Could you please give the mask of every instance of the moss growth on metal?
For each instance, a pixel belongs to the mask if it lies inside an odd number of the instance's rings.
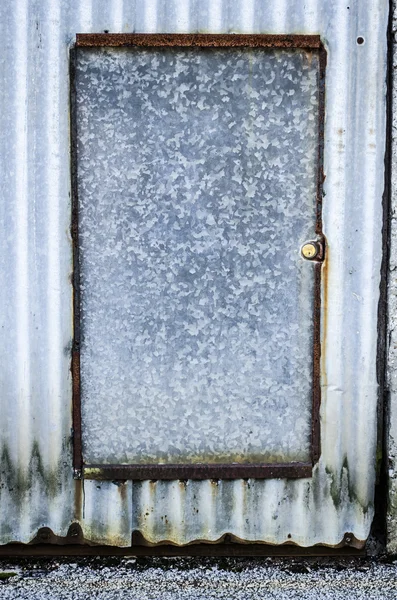
[[[339,509],[342,503],[346,499],[342,496],[346,492],[350,503],[361,507],[364,517],[373,506],[373,503],[363,504],[358,496],[354,485],[351,479],[347,457],[345,456],[339,473],[336,473],[326,466],[325,470],[331,481],[330,488],[330,494],[334,505],[336,509]]]
[[[6,444],[3,445],[0,456],[0,477],[1,487],[11,493],[15,502],[19,503],[23,501],[25,495],[32,487],[34,483],[41,482],[43,490],[48,497],[53,497],[59,494],[62,490],[63,477],[62,474],[62,465],[59,460],[57,467],[50,469],[45,468],[40,451],[39,443],[35,440],[32,445],[31,454],[28,468],[24,469],[19,466],[15,466],[11,458],[10,451]]]
[[[0,580],[7,580],[14,577],[18,576],[18,573],[10,571],[11,572],[0,572]]]

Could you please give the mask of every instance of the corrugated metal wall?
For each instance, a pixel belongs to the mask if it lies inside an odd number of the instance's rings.
[[[31,541],[40,527],[49,527],[56,535],[65,536],[72,522],[79,522],[88,541],[126,546],[131,543],[131,532],[138,529],[149,542],[170,541],[181,545],[196,540],[217,540],[227,532],[242,540],[275,543],[290,541],[306,546],[321,543],[337,545],[348,531],[361,541],[367,537],[373,513],[377,393],[376,370],[376,318],[380,277],[385,108],[387,0],[362,0],[358,2],[315,0],[130,0],[3,0],[0,6],[1,131],[0,152],[0,262],[0,340],[2,361],[0,391],[0,543]],[[70,355],[72,332],[72,297],[71,286],[69,96],[68,54],[77,32],[104,32],[320,33],[328,51],[326,111],[324,229],[329,244],[323,290],[322,455],[312,479],[220,482],[150,482],[117,484],[73,481],[71,453],[71,394]],[[366,40],[361,46],[355,42],[359,35]]]

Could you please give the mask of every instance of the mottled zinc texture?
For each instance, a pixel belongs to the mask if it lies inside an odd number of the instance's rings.
[[[238,49],[79,49],[77,63],[78,176],[82,321],[81,372],[84,458],[87,463],[164,463],[288,461],[310,459],[313,309],[313,265],[300,258],[300,244],[314,235],[318,130],[318,56],[301,50]]]

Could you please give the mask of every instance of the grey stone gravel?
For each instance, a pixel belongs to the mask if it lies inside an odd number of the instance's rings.
[[[0,562],[0,599],[71,599],[75,600],[90,598],[153,600],[216,599],[229,599],[248,600],[260,598],[282,599],[287,598],[316,599],[320,598],[339,599],[397,599],[397,561],[387,563],[363,560],[326,561],[294,559],[260,559],[256,560],[236,559],[103,559],[98,558],[69,561],[42,560],[34,562]],[[5,579],[1,579],[1,572],[13,572],[17,575]]]

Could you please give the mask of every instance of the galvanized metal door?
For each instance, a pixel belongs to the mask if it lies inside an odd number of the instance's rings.
[[[319,455],[320,278],[325,246],[321,228],[325,55],[319,36],[105,35],[79,35],[73,57],[73,78],[75,170],[75,361],[75,466],[77,474],[90,478],[173,479],[177,478],[308,477]]]

